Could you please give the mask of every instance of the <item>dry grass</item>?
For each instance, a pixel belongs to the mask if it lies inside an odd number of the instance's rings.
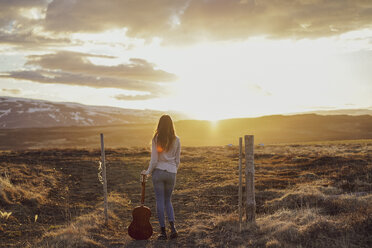
[[[242,233],[238,231],[237,196],[237,147],[188,147],[183,149],[181,165],[173,198],[177,224],[180,236],[177,240],[162,242],[155,240],[158,230],[156,218],[154,196],[151,179],[147,185],[145,205],[149,206],[153,213],[151,220],[155,234],[149,241],[132,241],[127,234],[127,227],[132,219],[131,210],[140,203],[139,172],[148,165],[149,157],[149,148],[131,148],[107,150],[106,155],[108,162],[109,224],[105,227],[102,211],[102,186],[97,179],[97,161],[100,155],[98,150],[39,150],[2,153],[0,157],[0,176],[2,216],[0,224],[0,243],[7,247],[212,247],[372,247],[372,172],[371,143],[333,143],[256,147],[255,154],[256,175],[255,179],[257,210],[256,224],[243,225]],[[4,215],[12,213],[7,219]]]
[[[40,166],[35,166],[30,167],[25,164],[17,164],[7,163],[7,167],[3,168],[0,178],[0,203],[4,206],[9,206],[20,202],[26,205],[38,205],[43,203],[49,192],[49,187],[56,183],[52,170],[46,170]]]
[[[2,212],[4,211],[0,211],[0,218],[2,218],[6,220],[9,218],[12,213],[13,212],[4,212],[6,211]]]
[[[90,213],[89,215],[81,216],[75,221],[67,226],[56,230],[46,232],[43,236],[42,240],[35,245],[35,247],[49,247],[53,248],[62,247],[102,247],[104,246],[95,241],[90,236],[90,230],[97,229],[102,223],[101,217],[94,213]]]

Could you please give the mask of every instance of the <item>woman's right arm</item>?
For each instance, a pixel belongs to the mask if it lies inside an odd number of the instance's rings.
[[[178,169],[180,162],[180,157],[181,147],[179,138],[178,137],[178,142],[176,152],[176,166]]]

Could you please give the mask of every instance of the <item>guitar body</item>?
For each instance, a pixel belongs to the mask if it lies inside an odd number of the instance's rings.
[[[133,220],[129,226],[128,228],[128,232],[129,236],[136,240],[145,240],[149,239],[152,235],[153,233],[153,229],[150,223],[151,212],[149,208],[145,206],[144,207],[145,189],[146,176],[142,174],[142,187],[141,202],[141,206],[136,207],[132,212]]]
[[[138,240],[145,240],[149,239],[152,235],[153,233],[153,229],[150,223],[151,212],[149,208],[144,206],[139,206],[134,209],[132,213],[133,219],[131,223],[128,228],[128,233],[133,239]]]

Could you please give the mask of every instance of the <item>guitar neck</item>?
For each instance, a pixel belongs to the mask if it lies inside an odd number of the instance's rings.
[[[146,176],[143,176],[142,181],[142,188],[141,199],[141,203],[142,207],[144,205],[145,195],[145,182],[146,184],[145,179]]]

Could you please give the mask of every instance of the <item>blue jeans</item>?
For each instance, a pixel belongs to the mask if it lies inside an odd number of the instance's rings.
[[[175,185],[176,179],[176,173],[171,173],[167,171],[163,170],[155,169],[152,174],[152,179],[156,198],[156,202],[157,212],[159,223],[161,227],[165,227],[165,210],[169,221],[174,221],[174,212],[171,200],[172,193]]]

